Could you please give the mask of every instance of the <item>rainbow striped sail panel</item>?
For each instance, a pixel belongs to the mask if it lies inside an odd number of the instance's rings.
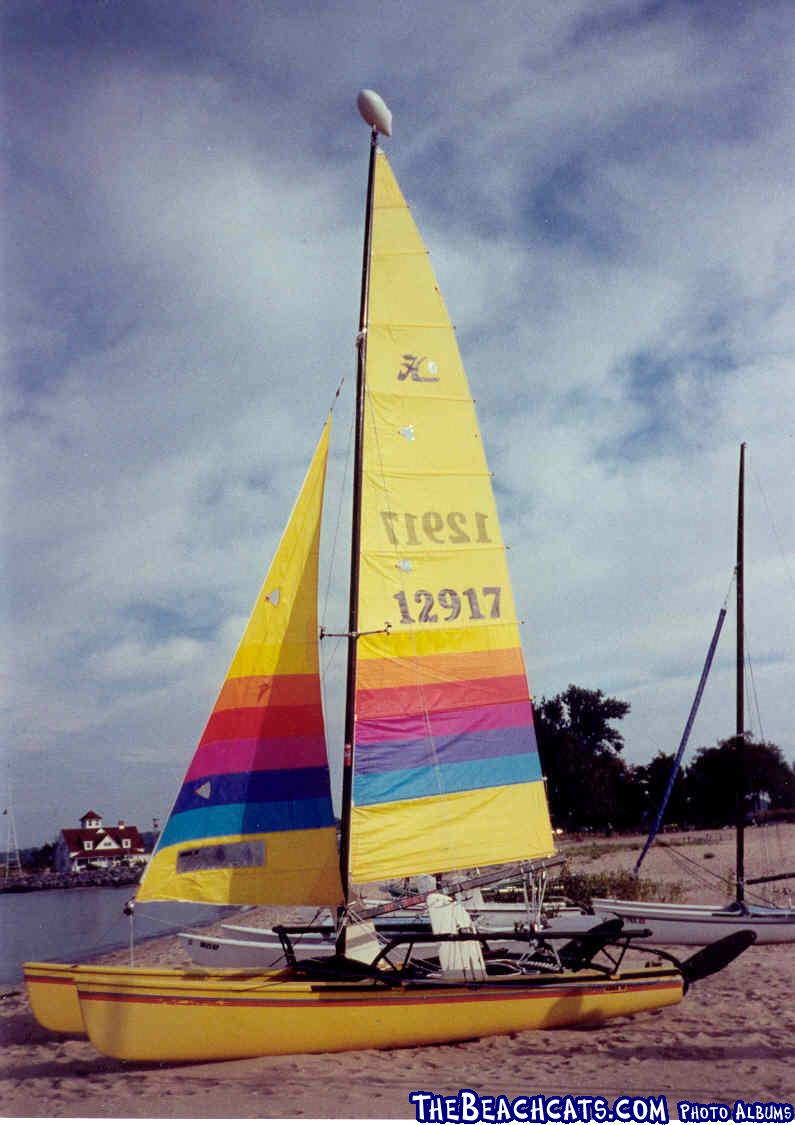
[[[317,603],[319,538],[330,424],[325,426],[294,509],[227,676],[139,890],[138,900],[176,900],[222,904],[336,905],[343,901],[326,750],[319,673]]]
[[[472,400],[454,334],[423,243],[383,151],[377,154],[367,330],[367,394],[365,412],[358,652],[350,877],[358,883],[425,872],[441,872],[552,855],[554,848],[511,587],[489,473]]]

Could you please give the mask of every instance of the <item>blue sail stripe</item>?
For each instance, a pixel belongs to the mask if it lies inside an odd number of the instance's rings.
[[[329,827],[335,824],[330,797],[306,799],[307,800],[252,804],[234,804],[205,807],[172,815],[158,842],[158,849],[174,844],[200,841],[211,837],[238,836],[269,832],[292,831]]]
[[[395,762],[405,769],[433,768],[437,765],[488,759],[496,764],[501,757],[532,755],[537,757],[537,744],[533,726],[518,726],[410,740],[396,740],[355,746],[355,775],[379,774],[392,768]]]
[[[329,772],[325,766],[280,770],[266,770],[249,773],[232,773],[193,778],[184,783],[175,803],[173,812],[178,813],[221,805],[269,804],[319,798],[330,793]]]
[[[393,770],[377,774],[357,775],[354,780],[354,804],[359,807],[395,801],[538,781],[542,780],[541,764],[537,754],[510,755],[497,759],[489,758],[479,761],[457,762],[438,765],[434,768],[425,767]]]

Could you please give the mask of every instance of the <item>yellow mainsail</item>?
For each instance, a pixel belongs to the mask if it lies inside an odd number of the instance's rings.
[[[366,366],[358,632],[358,645],[350,873],[353,882],[494,864],[550,855],[554,849],[514,605],[490,477],[471,396],[452,327],[421,238],[383,151],[376,155],[368,309],[366,321]]]

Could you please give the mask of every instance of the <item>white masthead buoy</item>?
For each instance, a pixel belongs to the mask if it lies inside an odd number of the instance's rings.
[[[366,89],[359,92],[357,99],[357,106],[361,115],[368,124],[382,134],[391,137],[392,121],[392,114],[381,97],[374,91]]]

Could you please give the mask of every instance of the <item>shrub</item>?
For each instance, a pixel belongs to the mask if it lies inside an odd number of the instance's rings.
[[[572,902],[588,909],[593,898],[613,898],[646,901],[650,900],[681,901],[683,896],[682,887],[678,884],[661,884],[621,870],[592,874],[575,873],[564,869],[563,874],[553,889],[553,893],[562,895]]]

